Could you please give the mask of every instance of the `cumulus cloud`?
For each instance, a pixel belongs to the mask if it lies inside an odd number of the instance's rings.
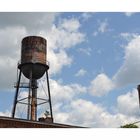
[[[111,79],[107,77],[108,76],[103,73],[102,73],[98,75],[97,76],[97,77],[91,81],[91,84],[89,88],[89,92],[94,96],[98,96],[99,97],[104,95],[108,93],[108,92],[114,88],[114,85]]]
[[[47,36],[48,44],[48,60],[50,63],[50,70],[51,74],[56,74],[54,73],[60,72],[63,67],[63,66],[70,65],[72,62],[72,57],[68,56],[67,51],[67,49],[74,47],[78,44],[82,43],[85,39],[85,35],[79,31],[80,26],[80,22],[76,19],[72,19],[74,18],[70,19],[64,19],[57,25],[53,25],[52,29],[48,32],[46,36]]]
[[[72,97],[75,97],[80,94],[85,93],[86,93],[86,87],[84,87],[80,85],[75,83],[66,85],[58,81],[51,79],[50,80],[50,85],[52,100],[54,103],[59,102],[63,102],[61,103],[70,101],[74,98]],[[44,85],[45,88],[46,86],[45,87],[46,83],[45,82],[41,83]],[[39,92],[43,95],[42,92],[44,91]],[[47,88],[44,90],[47,91]]]
[[[80,25],[80,24],[79,20],[75,19],[66,19],[62,20],[58,25],[53,25],[53,26],[50,32],[49,31],[47,35],[48,41],[48,46],[54,50],[63,49],[67,49],[73,47],[78,44],[84,41],[85,39],[85,35],[79,31]],[[50,41],[50,45],[49,43]]]
[[[69,32],[76,31],[80,26],[80,25],[79,21],[73,18],[69,19],[65,19],[61,20],[59,24],[61,29],[65,29],[69,31]]]
[[[88,72],[84,69],[80,69],[75,75],[76,77],[83,76]]]
[[[53,50],[50,50],[48,54],[48,59],[50,67],[50,74],[56,74],[62,71],[60,70],[65,66],[69,66],[72,62],[72,58],[68,56],[68,55],[64,50],[60,50],[60,51],[55,53]]]
[[[112,127],[119,127],[124,124],[129,123],[135,122],[138,118],[138,117],[133,116],[129,116],[122,113],[112,114],[107,111],[104,107],[98,104],[94,104],[93,102],[82,99],[76,99],[78,100],[73,100],[67,109],[68,110],[70,111],[65,112],[58,112],[55,116],[55,121],[58,122],[70,124],[76,125],[97,128],[95,127],[100,127],[102,128],[107,127],[111,128]]]
[[[20,59],[20,38],[24,37],[26,34],[26,30],[24,28],[18,27],[14,27],[12,28],[8,27],[4,29],[0,29],[0,39],[1,37],[0,44],[0,77],[1,77],[0,84],[0,88],[12,88],[16,78],[16,70],[17,64]]]
[[[126,45],[124,49],[125,51],[124,62],[123,64],[114,76],[113,79],[117,87],[122,86],[123,86],[134,83],[139,83],[140,81],[139,77],[138,74],[139,76],[140,66],[139,68],[140,64],[140,54],[139,56],[140,52],[140,36],[138,36],[136,37],[129,42],[127,46]]]
[[[138,93],[137,89],[133,89],[132,91],[125,94],[121,95],[117,98],[117,108],[119,112],[129,116],[136,116],[138,117],[140,115],[138,98]]]

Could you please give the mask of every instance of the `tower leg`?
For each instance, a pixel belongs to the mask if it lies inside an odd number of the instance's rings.
[[[48,91],[49,99],[50,110],[50,114],[52,119],[53,121],[53,119],[52,106],[51,101],[50,88],[49,83],[48,70],[46,70],[46,74],[47,82]]]
[[[16,91],[15,95],[13,108],[12,111],[12,118],[16,117],[15,116],[15,113],[17,102],[18,95],[20,82],[21,76],[21,69],[20,71],[17,84]]]

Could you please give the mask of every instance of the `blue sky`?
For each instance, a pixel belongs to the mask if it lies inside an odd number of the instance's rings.
[[[0,23],[0,71],[0,115],[10,116],[15,90],[12,86],[16,79],[16,65],[20,58],[20,44],[23,37],[30,35],[40,35],[47,39],[48,43],[48,50],[47,59],[50,64],[50,68],[49,72],[50,76],[50,82],[52,98],[54,117],[55,122],[84,126],[95,127],[118,127],[126,123],[130,123],[139,120],[138,96],[136,88],[140,81],[139,77],[140,65],[140,59],[139,55],[140,51],[140,20],[139,22],[140,13],[102,12],[83,13],[73,12],[66,12],[62,13],[0,13],[1,22]],[[38,93],[43,96],[41,88]]]

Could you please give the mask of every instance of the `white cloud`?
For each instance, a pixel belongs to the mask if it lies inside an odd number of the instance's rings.
[[[102,96],[106,94],[114,88],[114,85],[112,81],[110,81],[112,80],[108,78],[107,75],[106,75],[103,73],[102,73],[98,75],[97,76],[93,81],[92,79],[91,84],[89,88],[89,92],[94,96],[98,96],[98,97]]]
[[[67,66],[71,64],[72,62],[72,58],[69,56],[68,56],[67,52],[66,52],[68,48],[74,47],[78,44],[82,43],[85,39],[85,35],[79,31],[80,24],[78,20],[72,18],[67,20],[65,19],[60,22],[61,24],[56,25],[52,26],[52,29],[47,33],[46,37],[48,41],[48,60],[50,63],[50,70],[51,74],[55,74],[61,71],[62,67],[67,65]]]
[[[64,66],[67,66],[71,64],[72,62],[72,58],[68,56],[66,52],[62,50],[60,50],[60,51],[56,53],[52,50],[51,49],[48,53],[48,59],[50,66],[50,71],[49,69],[50,73],[50,74],[54,74],[59,73]]]
[[[92,127],[94,128],[99,127],[103,128],[106,127],[110,128],[112,127],[116,127],[116,128],[127,123],[131,123],[135,122],[138,118],[134,116],[128,116],[122,113],[112,114],[110,113],[104,108],[100,105],[98,104],[94,104],[93,102],[82,99],[78,99],[72,101],[67,108],[67,112],[58,112],[55,116],[55,121],[58,122],[63,123],[76,125],[88,127]]]
[[[62,85],[59,83],[53,80],[50,81],[50,85],[52,96],[52,100],[65,102],[66,100],[66,102],[70,100],[71,100],[75,93],[73,90],[74,89],[70,87],[72,86],[64,85]]]
[[[0,56],[8,56],[12,57],[17,58],[17,56],[21,56],[18,54],[20,53],[20,49],[21,45],[19,44],[21,44],[19,40],[27,34],[25,28],[18,26],[20,27],[9,27],[1,29],[0,30],[0,38],[1,36],[0,45],[1,43],[0,48]]]
[[[55,119],[54,117],[55,121],[55,122],[64,123],[66,123],[69,118],[69,114],[64,112],[59,112],[55,114]]]
[[[106,18],[104,21],[100,23],[98,30],[98,32],[102,33],[106,33],[104,32],[108,31],[108,22]]]
[[[83,76],[87,73],[87,71],[83,69],[80,69],[75,75],[76,77]]]
[[[138,93],[137,89],[133,89],[132,92],[129,92],[125,94],[121,95],[117,98],[117,108],[120,113],[130,116],[139,116],[140,114],[139,104],[138,97]]]
[[[78,95],[86,92],[86,88],[81,86],[82,85],[76,84],[70,84],[68,85],[62,84],[58,81],[52,80],[51,78],[50,82],[50,86],[52,98],[53,103],[54,102],[59,102],[57,101],[62,102],[67,102],[72,100],[74,96],[75,97]]]
[[[48,42],[48,52],[47,57],[50,64],[50,73],[52,74],[56,74],[61,71],[61,69],[65,66],[67,66],[71,64],[72,63],[72,59],[67,53],[67,49],[74,47],[78,44],[79,44],[85,40],[85,35],[79,31],[80,26],[80,22],[76,19],[72,19],[74,18],[70,19],[65,19],[61,21],[60,22],[57,26],[55,25],[53,25],[50,31],[45,34],[46,37]]]
[[[140,82],[139,75],[138,77],[140,70],[140,54],[139,56],[140,52],[140,36],[138,36],[136,37],[129,42],[128,45],[124,47],[125,51],[124,61],[123,64],[114,76],[113,79],[114,82],[117,87],[122,86],[123,86],[134,83],[138,83]]]
[[[59,23],[59,27],[62,29],[69,30],[67,31],[72,32],[75,31],[73,32],[78,31],[76,30],[80,28],[80,24],[78,20],[73,18],[69,19],[64,19]]]
[[[12,88],[16,78],[16,72],[17,64],[20,59],[20,52],[21,44],[19,40],[25,36],[26,34],[26,30],[24,28],[18,27],[12,27],[14,28],[7,27],[9,28],[1,29],[0,30],[0,39],[1,37],[0,44],[0,77],[1,77],[0,84],[0,88]]]
[[[108,19],[105,19],[105,20],[101,22],[100,20],[99,23],[98,29],[93,32],[93,36],[95,37],[100,34],[101,34],[112,31],[113,30],[109,28],[109,26]]]
[[[76,19],[74,20],[73,18],[72,21],[71,20],[72,19],[67,20],[65,18],[64,22],[64,26],[63,23],[63,22],[57,26],[54,25],[51,30],[51,31],[47,33],[48,42],[48,46],[52,49],[54,50],[63,49],[67,49],[73,47],[78,44],[84,41],[85,39],[85,35],[79,31],[80,24],[78,20]],[[73,24],[76,24],[76,25],[72,25],[72,23],[71,22],[73,22]]]

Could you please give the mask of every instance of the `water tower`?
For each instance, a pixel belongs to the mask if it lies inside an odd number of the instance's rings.
[[[27,106],[27,113],[26,111],[27,116],[27,120],[31,120],[36,121],[37,119],[37,107],[38,105],[47,103],[49,106],[49,113],[51,117],[52,123],[53,121],[53,117],[52,110],[51,99],[49,83],[48,72],[49,66],[47,63],[46,56],[47,52],[46,49],[47,43],[46,39],[43,38],[38,36],[29,36],[24,38],[23,38],[22,42],[21,51],[21,60],[18,64],[17,70],[19,71],[17,77],[17,81],[15,86],[16,90],[14,101],[14,103],[12,113],[12,117],[15,118],[16,116],[16,110],[17,104],[26,104]],[[47,84],[46,84],[48,91],[48,98],[46,99],[42,98],[38,98],[37,88],[38,88],[37,80],[43,77],[46,73],[46,78]],[[19,90],[20,88],[24,88],[28,89],[28,96],[24,98],[20,99],[18,98],[19,94]],[[28,79],[28,83],[25,84],[21,82],[21,78],[22,76],[26,77]],[[43,102],[39,103],[38,104],[38,100],[40,100]],[[26,99],[26,103],[25,101]]]

